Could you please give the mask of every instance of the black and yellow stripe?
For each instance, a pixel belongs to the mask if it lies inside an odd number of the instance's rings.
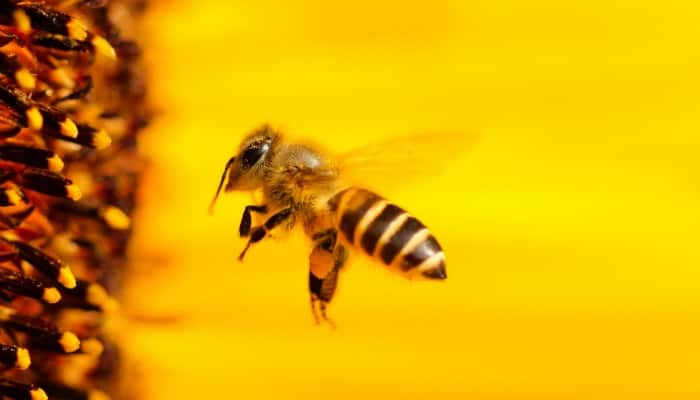
[[[353,187],[338,193],[331,202],[331,209],[335,212],[336,224],[342,239],[352,246],[379,260],[387,266],[396,267],[401,271],[408,274],[418,273],[430,279],[446,279],[444,252],[435,238],[423,224],[404,210],[370,191]]]

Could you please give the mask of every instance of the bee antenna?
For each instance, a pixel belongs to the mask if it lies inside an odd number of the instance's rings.
[[[232,165],[235,160],[235,156],[229,159],[226,165],[220,180],[216,193],[209,206],[209,207],[208,211],[210,215],[213,214],[213,209],[222,188],[228,172]]]

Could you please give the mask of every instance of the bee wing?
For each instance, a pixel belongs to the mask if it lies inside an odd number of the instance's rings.
[[[476,142],[476,135],[464,133],[430,133],[396,137],[370,144],[336,156],[337,164],[341,178],[346,184],[364,187],[371,189],[385,191],[398,185],[403,185],[438,175],[445,171],[451,161],[457,158]]]

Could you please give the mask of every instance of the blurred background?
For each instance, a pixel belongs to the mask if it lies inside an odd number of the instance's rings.
[[[697,399],[700,395],[700,256],[699,69],[700,7],[693,2],[624,0],[354,1],[152,1],[146,45],[151,77],[151,94],[160,114],[144,143],[150,162],[132,251],[133,271],[124,306],[131,314],[162,318],[161,323],[133,323],[129,329],[126,355],[136,360],[133,378],[145,398],[382,399],[468,398],[473,399]],[[398,136],[424,132],[459,132],[479,139],[464,153],[454,154],[445,142],[444,159],[450,162],[444,173],[382,193],[423,219],[446,249],[449,280],[445,282],[410,282],[358,257],[343,271],[339,290],[329,312],[339,327],[335,331],[312,323],[307,294],[308,249],[301,235],[255,245],[242,264],[235,259],[245,243],[236,233],[247,195],[224,195],[213,217],[206,212],[224,165],[246,133],[264,121],[338,152]]]

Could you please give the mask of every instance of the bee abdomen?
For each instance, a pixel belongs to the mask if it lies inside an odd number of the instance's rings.
[[[413,273],[417,272],[430,279],[446,279],[444,255],[441,247],[435,238],[421,222],[396,205],[388,203],[385,199],[366,189],[351,188],[337,194],[332,202],[336,217],[337,226],[345,241],[388,266],[394,266],[406,273]]]

